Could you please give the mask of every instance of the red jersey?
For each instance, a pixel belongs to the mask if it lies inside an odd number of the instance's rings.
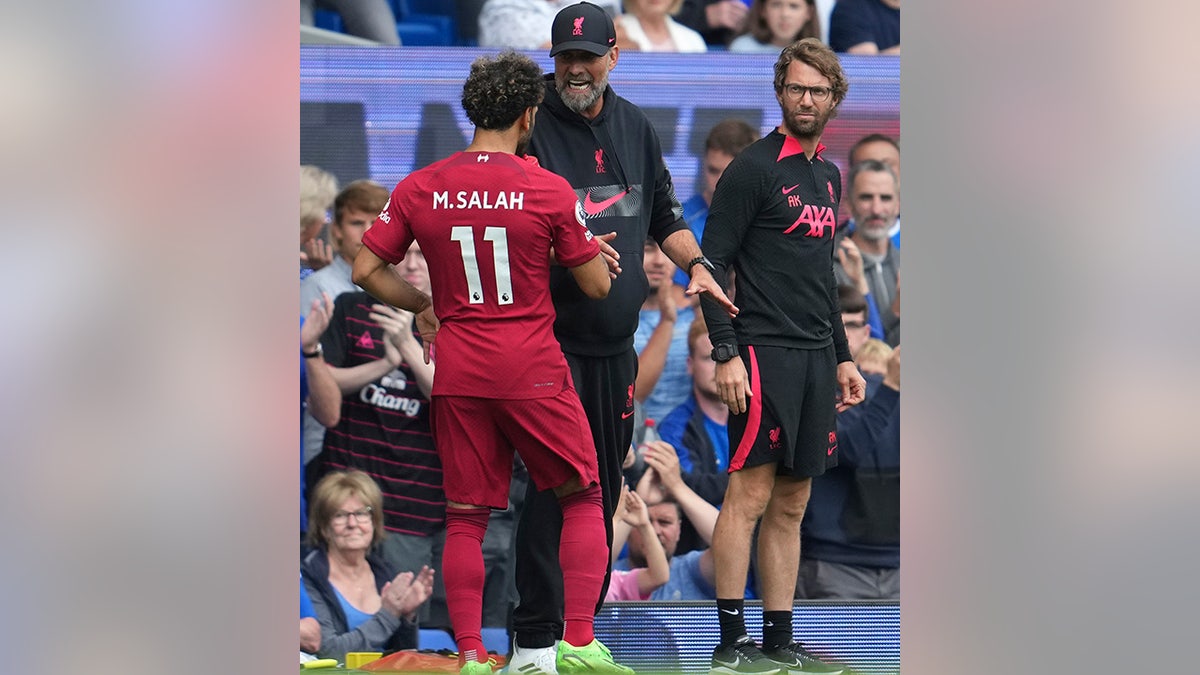
[[[437,363],[433,394],[490,398],[539,398],[557,395],[568,380],[568,366],[553,332],[555,313],[550,294],[550,248],[559,262],[568,268],[585,263],[600,252],[585,224],[582,206],[566,180],[530,161],[503,152],[460,152],[413,173],[397,185],[382,213],[363,237],[363,244],[384,260],[397,264],[404,256],[415,237],[428,263],[434,310],[441,324],[437,339]]]

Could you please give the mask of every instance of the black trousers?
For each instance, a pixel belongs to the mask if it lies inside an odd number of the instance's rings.
[[[519,602],[513,613],[513,631],[519,646],[526,648],[549,647],[563,635],[563,580],[558,555],[562,516],[558,502],[552,490],[538,492],[531,480],[517,528],[515,571]],[[626,353],[609,357],[595,357],[566,354],[574,383],[588,418],[597,452],[608,546],[595,552],[609,562],[612,537],[612,518],[621,488],[621,466],[630,447],[633,433],[632,390],[637,371],[637,354],[631,349]],[[609,584],[611,568],[609,564],[596,606],[598,612]]]

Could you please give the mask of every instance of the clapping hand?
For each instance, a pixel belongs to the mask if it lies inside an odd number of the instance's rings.
[[[677,308],[675,304],[674,291],[675,285],[671,277],[667,277],[656,289],[656,297],[660,313],[660,323],[668,321],[674,323],[677,319]]]
[[[411,621],[415,619],[416,610],[431,596],[433,589],[434,570],[427,566],[423,566],[420,572],[416,575],[408,571],[400,573],[383,587],[381,594],[381,603],[384,609],[398,618],[405,618]]]
[[[646,463],[658,477],[658,482],[667,494],[674,495],[677,488],[683,483],[678,455],[674,447],[662,440],[651,442],[645,445],[644,458]]]
[[[385,356],[392,365],[397,367],[402,363],[403,359],[400,349],[407,344],[415,344],[415,339],[412,333],[413,313],[384,304],[372,304],[369,317],[383,328],[385,338],[384,342]]]
[[[637,492],[629,490],[627,486],[623,489],[621,502],[622,520],[631,527],[635,529],[649,524],[649,518],[648,509],[643,499],[639,496]]]
[[[712,28],[727,28],[736,33],[741,32],[748,18],[748,6],[739,0],[723,0],[708,5],[705,9],[707,25]]]
[[[850,237],[844,237],[840,242],[836,254],[839,263],[853,285],[863,294],[869,293],[869,287],[865,278],[864,262],[860,250]]]
[[[321,297],[313,300],[310,311],[301,327],[300,336],[302,351],[307,352],[312,352],[316,350],[322,335],[329,325],[333,311],[333,302],[328,293],[323,292]]]
[[[315,237],[304,244],[303,250],[300,253],[300,260],[301,264],[314,271],[318,270],[330,264],[333,259],[333,250],[331,246],[319,237]]]

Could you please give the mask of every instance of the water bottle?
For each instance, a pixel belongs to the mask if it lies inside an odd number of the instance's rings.
[[[645,422],[641,444],[638,448],[638,459],[640,463],[644,463],[645,450],[647,445],[652,442],[662,440],[657,431],[655,420],[647,418]]]

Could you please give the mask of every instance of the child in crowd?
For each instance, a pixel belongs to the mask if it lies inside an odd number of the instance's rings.
[[[646,504],[638,494],[625,485],[613,517],[614,531],[612,550],[612,562],[617,560],[631,530],[637,528],[641,530],[646,546],[647,567],[625,570],[613,569],[610,583],[604,601],[643,600],[649,598],[650,594],[668,581],[670,576],[670,568],[664,549],[651,524]]]
[[[862,373],[866,374],[871,373],[881,375],[887,375],[887,363],[892,354],[893,348],[883,341],[875,338],[870,338],[862,346],[855,357],[855,361]]]

